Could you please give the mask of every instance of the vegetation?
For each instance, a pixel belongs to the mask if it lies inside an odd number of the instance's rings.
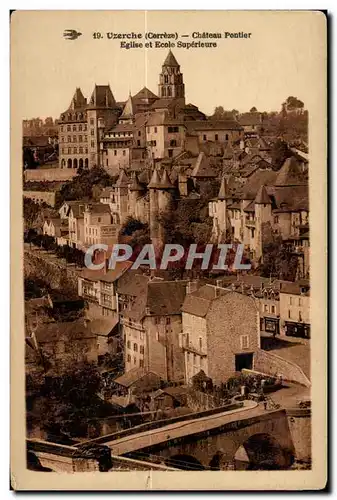
[[[277,171],[281,168],[284,163],[284,162],[288,157],[292,156],[292,153],[289,148],[287,143],[284,141],[280,139],[278,139],[273,145],[271,153],[273,169]]]
[[[94,198],[94,190],[97,197],[97,186],[101,189],[105,187],[113,185],[114,179],[101,167],[95,166],[93,168],[79,172],[72,180],[64,184],[60,191],[60,195],[57,201],[57,206],[60,206],[64,201],[79,200],[83,200],[88,201]]]
[[[258,269],[261,275],[265,277],[270,277],[270,276],[285,280],[293,281],[295,280],[298,267],[298,257],[292,253],[288,247],[284,245],[281,237],[279,237],[263,245],[263,260]]]

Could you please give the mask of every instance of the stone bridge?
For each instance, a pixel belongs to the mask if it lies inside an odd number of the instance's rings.
[[[295,444],[299,443],[303,447],[300,439],[294,440],[292,435],[286,410],[265,411],[255,403],[246,401],[244,408],[193,420],[171,424],[157,429],[135,434],[109,442],[104,443],[110,448],[113,455],[126,457],[163,464],[185,470],[262,469],[288,469],[297,457]],[[306,418],[302,423],[310,428],[310,419]],[[306,449],[310,452],[309,444]]]

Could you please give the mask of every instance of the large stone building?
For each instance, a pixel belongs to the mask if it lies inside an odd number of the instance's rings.
[[[253,369],[254,365],[254,355],[260,346],[259,308],[252,297],[211,285],[205,285],[200,288],[187,294],[182,309],[182,330],[180,342],[184,351],[185,369],[185,382],[190,384],[194,376],[202,370],[207,376],[211,378],[214,384],[219,385],[244,368]]]

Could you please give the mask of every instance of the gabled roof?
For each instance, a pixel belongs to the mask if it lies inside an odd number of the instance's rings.
[[[93,282],[102,281],[111,283],[117,280],[132,266],[132,262],[128,261],[124,261],[120,262],[116,262],[115,269],[111,269],[105,270],[104,268],[99,270],[88,269],[84,269],[79,275],[79,277]]]
[[[113,108],[116,106],[116,102],[112,93],[109,85],[95,85],[93,92],[90,99],[89,106],[92,107],[96,107]]]
[[[145,369],[141,368],[135,368],[125,373],[113,381],[116,383],[122,386],[127,388],[131,386],[139,380],[149,374],[155,375],[158,379],[159,381],[160,377],[158,375],[151,371],[145,371]]]
[[[209,120],[202,120],[188,121],[184,122],[188,130],[204,131],[211,130],[242,130],[241,125],[235,120],[213,120],[207,119]]]
[[[262,185],[259,190],[256,196],[255,200],[255,204],[271,204],[271,201],[269,196],[264,185]]]
[[[199,154],[191,176],[192,177],[199,177],[203,178],[208,177],[213,178],[217,176],[216,171],[215,173],[212,167],[211,168],[209,157],[206,157],[205,152],[198,153]]]
[[[205,285],[191,294],[187,294],[184,302],[182,308],[182,312],[194,315],[200,317],[205,317],[207,314],[212,302],[220,296],[230,292],[221,288],[216,293],[216,287],[209,285]]]
[[[299,176],[302,172],[301,168],[300,163],[294,156],[290,156],[292,157],[287,158],[278,173],[275,182],[275,186],[290,186],[303,185],[307,183],[300,180]]]
[[[169,52],[163,64],[163,66],[179,67],[179,65],[176,59],[171,50],[169,50]]]
[[[76,321],[68,322],[58,322],[44,323],[36,328],[35,335],[38,343],[43,343],[56,342],[62,340],[79,340],[87,338],[94,338],[95,334],[91,331],[89,322],[87,322],[82,318]]]
[[[67,214],[68,216],[71,210],[73,213],[73,217],[76,218],[82,218],[84,217],[84,213],[86,202],[80,201],[68,201],[70,202],[66,202],[69,208],[68,209]]]
[[[150,90],[146,87],[142,87],[144,88],[142,89],[135,95],[133,97],[134,100],[153,99],[158,99],[158,96],[156,95]]]
[[[110,214],[111,212],[110,208],[108,204],[100,203],[88,203],[87,205],[86,203],[86,208],[85,210],[93,214],[103,214],[105,213]]]

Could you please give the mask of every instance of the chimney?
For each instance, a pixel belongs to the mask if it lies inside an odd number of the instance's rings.
[[[187,285],[186,286],[186,294],[190,294],[197,290],[198,288],[198,281],[188,281]]]

